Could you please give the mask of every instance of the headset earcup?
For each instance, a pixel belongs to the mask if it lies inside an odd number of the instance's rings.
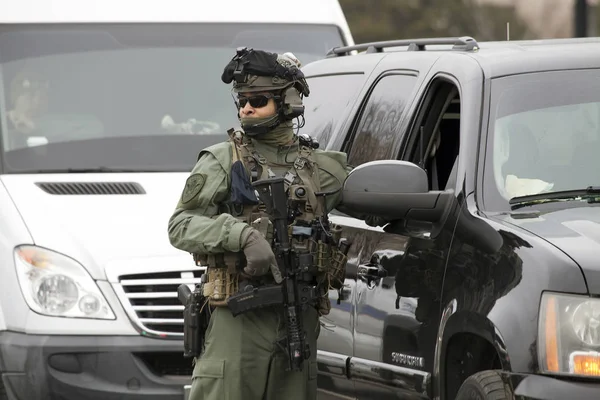
[[[304,106],[300,94],[297,89],[293,86],[292,86],[286,90],[284,95],[283,112],[284,118],[287,120],[291,120],[300,116],[304,114],[305,107]]]

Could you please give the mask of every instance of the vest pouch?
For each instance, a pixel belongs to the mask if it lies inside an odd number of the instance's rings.
[[[240,255],[237,253],[225,253],[227,254],[206,255],[207,269],[205,273],[207,275],[207,279],[203,287],[203,295],[208,298],[210,306],[215,306],[222,307],[227,306],[227,300],[230,296],[238,291],[239,287],[239,275]]]
[[[336,248],[333,253],[332,262],[331,262],[329,271],[327,273],[329,284],[330,287],[334,289],[339,290],[343,287],[345,278],[345,269],[347,260],[347,256],[343,252]]]

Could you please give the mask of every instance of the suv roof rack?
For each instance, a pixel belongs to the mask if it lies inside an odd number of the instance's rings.
[[[471,51],[477,51],[479,48],[477,41],[468,35],[463,37],[452,37],[430,38],[396,40],[373,42],[341,47],[337,47],[333,48],[327,53],[327,57],[347,55],[352,51],[357,51],[366,50],[366,53],[379,53],[385,48],[393,47],[408,46],[407,51],[423,51],[427,45],[453,45],[452,50]]]

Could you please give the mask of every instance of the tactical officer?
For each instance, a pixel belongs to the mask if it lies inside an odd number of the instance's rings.
[[[305,134],[297,134],[295,121],[302,125],[304,109],[302,98],[309,95],[309,87],[300,69],[300,63],[291,53],[279,54],[241,48],[223,70],[223,83],[233,83],[233,91],[242,131],[229,130],[230,140],[202,150],[181,194],[177,207],[167,226],[172,246],[193,254],[197,264],[207,267],[203,291],[211,311],[202,354],[196,358],[190,400],[316,399],[316,345],[319,329],[319,316],[330,312],[328,290],[343,286],[344,260],[338,245],[340,230],[327,222],[327,214],[339,203],[342,185],[349,170],[344,153],[318,149],[318,144]],[[294,207],[295,222],[289,226],[294,248],[299,252],[310,255],[311,265],[305,277],[319,294],[302,312],[303,328],[309,351],[301,371],[287,370],[288,359],[280,344],[286,330],[286,321],[281,307],[272,306],[256,309],[234,316],[226,301],[249,284],[253,287],[281,283],[283,278],[273,250],[273,225],[250,183],[274,177],[283,177],[290,207]]]

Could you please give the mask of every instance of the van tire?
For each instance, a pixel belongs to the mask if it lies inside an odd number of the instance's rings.
[[[509,385],[506,385],[498,371],[481,371],[471,376],[464,381],[457,394],[455,400],[513,400],[514,396],[512,390]]]

